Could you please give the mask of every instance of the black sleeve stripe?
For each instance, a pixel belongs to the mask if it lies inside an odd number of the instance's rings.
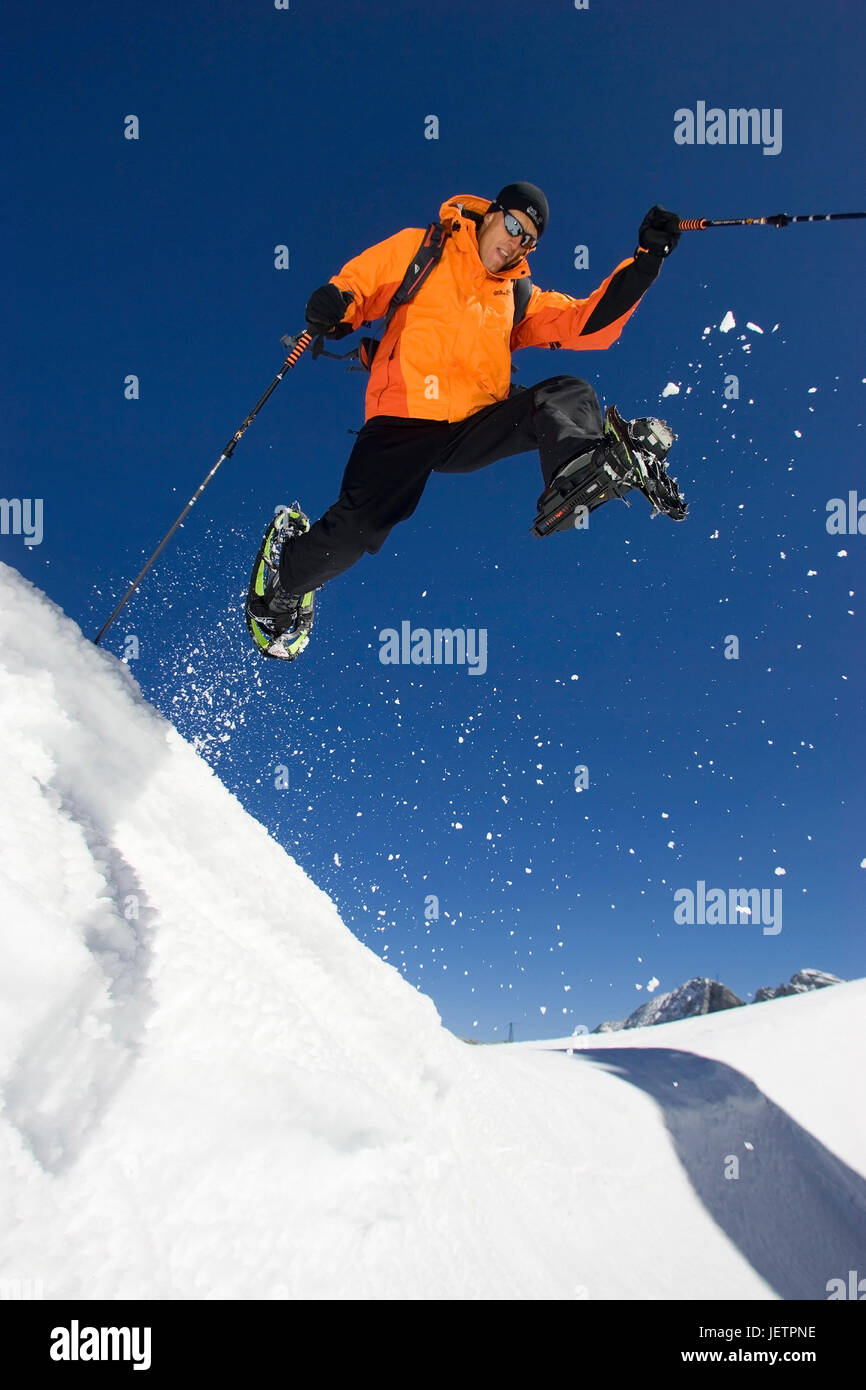
[[[637,260],[622,268],[612,279],[603,296],[582,328],[580,336],[590,335],[606,328],[634,306],[659,273],[661,262],[658,258],[643,254]]]

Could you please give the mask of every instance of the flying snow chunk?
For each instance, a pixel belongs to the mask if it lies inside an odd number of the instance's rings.
[[[662,397],[666,397],[680,393],[680,386],[672,382],[668,382],[661,393]]]
[[[338,852],[334,852],[333,861],[336,866],[340,868],[341,864],[340,858]]]
[[[654,975],[646,986],[648,992],[652,992],[658,988],[660,982]]]
[[[764,330],[756,324],[750,321],[748,321],[746,325],[747,328],[753,331],[763,335]]]
[[[802,438],[802,432],[798,430],[795,430],[794,433],[796,438]]]
[[[782,867],[776,867],[774,871],[776,876],[782,876],[786,875],[786,869]]]
[[[862,868],[862,869],[866,869],[866,858],[865,858],[860,861],[860,865],[858,866]]]
[[[722,332],[727,333],[736,326],[736,322],[731,311],[727,311],[719,327]]]

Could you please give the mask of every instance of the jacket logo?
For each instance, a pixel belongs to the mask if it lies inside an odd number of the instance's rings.
[[[505,295],[509,294],[509,290],[505,289],[501,289],[499,290],[494,290],[492,295]]]

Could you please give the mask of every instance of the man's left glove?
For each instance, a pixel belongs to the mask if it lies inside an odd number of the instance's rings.
[[[645,249],[651,256],[660,260],[668,256],[678,243],[680,235],[678,215],[656,204],[646,215],[639,230],[639,246]],[[638,259],[637,249],[634,257]]]

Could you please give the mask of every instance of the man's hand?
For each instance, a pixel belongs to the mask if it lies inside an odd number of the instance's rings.
[[[680,236],[678,215],[656,204],[646,215],[639,230],[639,246],[644,248],[652,256],[663,260],[676,246]]]
[[[354,297],[351,291],[341,291],[335,284],[329,283],[314,291],[306,305],[305,314],[306,321],[313,332],[319,335],[324,334],[335,337],[341,337],[353,331],[350,325],[341,323],[349,303],[353,302]]]

